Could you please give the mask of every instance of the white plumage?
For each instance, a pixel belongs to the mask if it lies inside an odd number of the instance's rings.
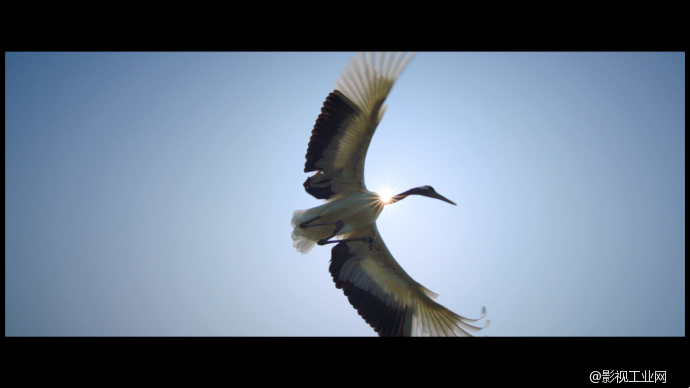
[[[468,331],[477,331],[489,324],[479,327],[469,324],[483,318],[485,309],[479,319],[470,319],[459,316],[434,301],[437,295],[413,280],[394,259],[381,238],[375,223],[384,206],[400,201],[410,195],[422,195],[455,204],[439,194],[430,186],[418,187],[392,197],[388,202],[384,202],[379,195],[367,190],[364,180],[364,163],[369,144],[386,108],[384,102],[395,81],[413,56],[399,54],[359,54],[353,58],[338,79],[334,92],[329,94],[313,129],[306,156],[305,172],[317,171],[304,182],[305,191],[317,198],[326,200],[323,205],[311,209],[295,211],[291,222],[293,245],[299,252],[306,254],[316,245],[338,243],[332,250],[330,270],[337,288],[341,288],[360,315],[382,336],[446,336],[469,335]]]

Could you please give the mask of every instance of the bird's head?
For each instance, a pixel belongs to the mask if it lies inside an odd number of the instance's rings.
[[[394,197],[402,199],[410,195],[420,195],[438,199],[449,203],[453,205],[457,205],[448,199],[437,193],[433,187],[427,185],[425,186],[417,187],[400,194]]]

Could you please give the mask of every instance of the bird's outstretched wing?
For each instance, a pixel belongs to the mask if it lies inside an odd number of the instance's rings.
[[[483,308],[481,317],[472,320],[458,315],[434,301],[437,295],[412,279],[395,260],[382,240],[375,224],[351,232],[348,238],[373,236],[377,239],[371,251],[367,242],[341,242],[332,249],[330,271],[337,288],[342,289],[352,305],[370,326],[381,336],[470,336],[469,332],[475,332],[487,326],[489,321],[482,327],[472,325],[468,322],[475,322],[484,317],[485,313]]]
[[[414,55],[394,54],[365,54],[359,53],[347,66],[336,82],[335,89],[327,98],[314,126],[308,147],[304,172],[318,171],[303,183],[307,192],[318,199],[332,200],[339,196],[345,196],[355,191],[366,189],[364,181],[364,166],[366,154],[373,135],[386,107],[384,102],[396,79]]]

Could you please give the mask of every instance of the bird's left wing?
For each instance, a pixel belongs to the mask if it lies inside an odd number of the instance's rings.
[[[382,240],[375,224],[357,230],[346,237],[351,238],[374,236],[376,240],[371,250],[368,242],[359,241],[341,242],[332,249],[330,271],[337,288],[342,289],[352,305],[365,320],[381,336],[469,336],[470,331],[475,332],[483,328],[469,324],[484,317],[484,308],[481,317],[474,319],[465,318],[454,313],[433,300],[438,296],[412,279],[395,260]]]
[[[366,188],[364,181],[364,162],[371,139],[386,108],[384,102],[396,79],[413,56],[400,53],[366,54],[359,53],[348,65],[339,77],[334,90],[327,98],[314,126],[308,147],[304,172],[317,171],[303,183],[307,192],[318,199],[332,200],[339,196],[345,196],[355,191]]]

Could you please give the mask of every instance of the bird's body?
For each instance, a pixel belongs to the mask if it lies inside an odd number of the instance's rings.
[[[339,220],[343,222],[344,226],[338,233],[343,236],[355,230],[373,224],[381,213],[385,205],[378,194],[363,189],[346,197],[334,200],[317,207],[306,210],[299,210],[294,212],[291,224],[294,228],[292,237],[296,248],[302,253],[308,253],[318,241],[330,236],[334,229],[333,225],[327,225],[304,228],[298,226],[303,223],[318,217],[318,223],[334,223]]]
[[[338,243],[331,251],[330,271],[337,288],[341,288],[362,317],[382,336],[422,335],[445,336],[464,335],[482,328],[469,324],[482,318],[470,319],[459,316],[434,301],[438,295],[430,291],[412,279],[395,260],[382,240],[375,223],[385,206],[398,202],[410,195],[422,195],[455,204],[439,194],[430,186],[418,187],[392,197],[387,203],[377,194],[367,190],[364,180],[364,163],[369,144],[386,108],[384,102],[394,82],[412,57],[403,55],[359,55],[351,61],[339,78],[334,91],[327,98],[314,127],[306,155],[305,172],[317,171],[304,182],[305,190],[315,198],[327,200],[323,205],[311,209],[295,211],[291,222],[293,245],[299,252],[306,254],[316,245]]]

